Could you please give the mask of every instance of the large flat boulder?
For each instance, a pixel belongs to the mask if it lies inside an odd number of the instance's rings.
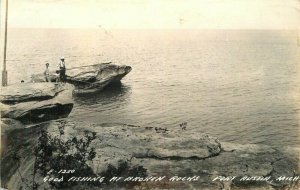
[[[66,73],[67,78],[67,82],[73,84],[76,88],[76,92],[92,92],[101,90],[108,85],[116,82],[120,82],[122,78],[128,74],[132,69],[130,66],[122,65],[117,65],[109,63],[104,63],[92,65],[83,66],[79,67],[67,68]],[[32,81],[37,82],[46,82],[44,74],[39,74],[35,75],[32,75]],[[50,71],[50,77],[51,81],[55,81],[55,71]]]
[[[60,118],[67,117],[71,111],[73,107],[72,93],[74,89],[73,85],[68,84],[58,83],[23,83],[19,84],[13,85],[3,88],[1,92],[0,98],[1,104],[1,118],[8,118],[18,120],[25,124],[31,124]]]
[[[68,69],[67,70],[67,78],[70,80],[78,81],[91,82],[98,80],[105,80],[114,77],[116,81],[117,80],[119,81],[120,80],[127,74],[131,71],[131,67],[130,66],[122,65],[117,65],[110,63],[103,63],[99,64],[91,65],[79,67],[75,67]]]

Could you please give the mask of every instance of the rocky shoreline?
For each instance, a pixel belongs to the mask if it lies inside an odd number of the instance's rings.
[[[119,177],[112,183],[100,182],[101,188],[108,189],[207,189],[211,190],[218,189],[299,189],[300,164],[300,149],[295,147],[273,147],[265,145],[251,144],[237,144],[220,141],[216,138],[203,133],[195,133],[189,130],[183,124],[173,128],[147,127],[115,123],[86,123],[72,121],[66,118],[70,113],[73,107],[72,92],[92,92],[100,90],[109,84],[118,82],[132,70],[130,66],[118,66],[107,63],[75,68],[68,71],[68,83],[45,83],[43,75],[34,76],[34,83],[23,83],[2,88],[0,99],[1,108],[1,186],[10,189],[20,189],[24,184],[24,179],[31,180],[34,162],[34,149],[37,145],[40,133],[43,129],[53,136],[59,136],[59,128],[62,122],[64,123],[64,138],[69,139],[82,136],[87,131],[94,133],[95,137],[91,145],[96,154],[94,160],[88,164],[93,173],[100,177],[110,178]],[[99,187],[87,187],[79,185],[71,189],[99,189]],[[36,180],[43,181],[43,176],[39,176]],[[13,159],[17,155],[22,159]],[[43,188],[49,188],[45,182]]]
[[[153,128],[122,124],[90,124],[88,129],[96,133],[96,139],[92,145],[96,151],[96,157],[91,166],[95,173],[99,173],[109,172],[111,165],[116,168],[120,168],[120,163],[127,163],[133,166],[140,166],[146,171],[147,177],[164,177],[163,181],[145,181],[145,178],[135,178],[140,183],[134,186],[135,189],[141,188],[174,189],[298,189],[300,180],[296,178],[300,175],[299,162],[299,148],[287,147],[280,147],[276,148],[265,145],[249,144],[243,145],[224,142],[220,142],[217,138],[204,134],[194,134],[187,130],[183,130],[179,127],[162,132]],[[21,182],[17,174],[12,171],[18,165],[22,175],[26,176],[32,168],[32,159],[29,153],[30,149],[28,144],[26,153],[23,149],[19,149],[22,153],[24,157],[29,157],[21,163],[17,164],[10,163],[13,167],[7,165],[5,172],[12,175],[8,179],[4,180],[10,189],[18,189]],[[81,135],[86,129],[86,124],[69,121],[66,124],[66,138]],[[42,127],[38,126],[28,129],[24,129],[26,134],[35,133],[42,128],[46,127],[49,132],[56,135],[59,121],[52,121]],[[21,124],[11,122],[8,128],[24,133],[20,128]],[[2,138],[11,139],[10,135],[17,135],[17,133],[2,130]],[[15,147],[11,147],[4,153],[3,162],[8,155],[10,151],[19,150]],[[117,182],[105,187],[120,187]],[[28,137],[26,141],[30,144],[35,142]],[[123,183],[122,186],[128,188],[127,183]],[[123,180],[131,176],[123,176]],[[19,143],[25,143],[20,140]]]

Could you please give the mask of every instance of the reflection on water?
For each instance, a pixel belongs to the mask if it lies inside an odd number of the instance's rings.
[[[87,117],[92,119],[93,121],[98,122],[104,117],[107,122],[107,116],[113,118],[112,111],[115,114],[122,112],[122,111],[126,105],[130,101],[130,97],[131,89],[128,85],[120,83],[115,83],[115,84],[108,86],[100,92],[91,93],[87,94],[78,94],[74,96],[74,108],[71,114],[70,113],[70,118],[73,118],[75,120],[80,121],[81,119],[86,120]],[[112,118],[111,122],[115,122]],[[119,111],[113,111],[117,109]]]
[[[115,83],[115,84],[107,86],[106,88],[101,91],[93,93],[81,94],[76,94],[74,97],[75,103],[80,106],[85,105],[90,105],[99,104],[104,105],[109,104],[113,102],[119,101],[123,103],[127,103],[126,102],[129,97],[128,91],[130,94],[130,87],[125,85],[126,84],[119,83]]]

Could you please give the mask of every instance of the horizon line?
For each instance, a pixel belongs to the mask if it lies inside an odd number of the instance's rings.
[[[113,28],[95,27],[14,27],[9,27],[8,25],[8,29],[84,29],[88,29],[111,30],[264,30],[289,31],[300,31],[300,29],[294,28],[290,28],[286,29],[282,28]]]

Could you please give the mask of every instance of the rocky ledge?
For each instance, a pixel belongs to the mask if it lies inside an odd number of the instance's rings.
[[[190,182],[184,180],[180,180],[167,183],[167,188],[184,189],[232,189],[240,187],[267,189],[288,187],[295,184],[289,180],[276,180],[280,177],[296,177],[300,175],[299,158],[300,149],[287,147],[274,148],[269,146],[253,144],[242,145],[225,142],[220,142],[218,139],[205,134],[196,134],[180,128],[174,129],[147,128],[143,127],[128,125],[111,124],[107,125],[93,125],[94,131],[98,131],[98,139],[95,143],[98,155],[98,163],[95,164],[99,170],[99,163],[105,172],[107,164],[115,165],[118,169],[118,162],[126,160],[131,160],[131,164],[139,165],[146,169],[148,176],[165,176],[169,179],[175,176],[182,177],[190,177],[199,176],[198,180]],[[145,183],[144,185],[163,188],[167,181],[159,183],[155,182],[149,184]],[[246,180],[246,177],[271,177],[267,181],[252,179]],[[295,178],[297,183],[300,179]],[[233,180],[229,178],[236,176]]]
[[[93,92],[101,90],[106,86],[113,83],[120,82],[122,78],[128,74],[132,69],[130,66],[122,65],[117,65],[109,63],[104,63],[92,65],[77,67],[70,68],[66,70],[67,82],[75,85],[76,89],[75,90],[76,93],[86,93]],[[35,75],[32,75],[32,82],[45,82],[44,74],[39,74]],[[55,71],[50,72],[50,77],[51,81],[55,81]]]
[[[148,181],[137,173],[135,176],[129,176],[125,173],[121,181],[129,177],[138,181],[132,188],[139,189],[206,189],[210,190],[219,189],[266,189],[270,190],[275,189],[297,189],[299,186],[299,148],[285,147],[281,147],[277,148],[265,145],[249,144],[243,145],[224,142],[220,142],[218,139],[205,134],[195,134],[191,131],[180,128],[166,129],[119,124],[99,124],[87,125],[83,123],[76,123],[69,121],[65,126],[67,130],[66,139],[82,134],[87,130],[96,132],[97,137],[93,142],[93,146],[96,150],[96,157],[91,165],[95,173],[100,175],[104,173],[114,174],[116,170],[111,168],[122,168],[121,164],[127,163],[132,166],[138,166],[143,169],[146,173]],[[22,182],[14,175],[9,181],[8,187],[18,188],[17,184]],[[60,122],[56,121],[49,125],[48,130],[50,133],[57,134],[57,127]],[[23,163],[20,168],[24,175],[30,173],[29,163]],[[122,182],[115,182],[108,188],[116,188]],[[164,180],[152,181],[150,177],[163,177]],[[132,182],[124,182],[127,189]]]
[[[71,111],[73,107],[72,92],[74,89],[73,85],[60,83],[21,83],[19,84],[12,85],[2,88],[0,98],[1,106],[1,118],[8,118],[18,120],[25,124],[39,123],[40,122],[66,117]]]

